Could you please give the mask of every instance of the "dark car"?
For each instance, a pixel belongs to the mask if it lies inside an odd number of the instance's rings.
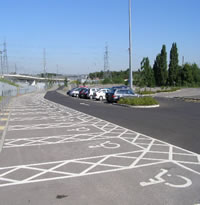
[[[72,88],[71,90],[67,91],[67,95],[72,96],[72,92],[76,89],[78,88]]]
[[[122,86],[113,86],[112,89],[129,89],[129,87],[125,85],[120,85]]]
[[[88,88],[82,88],[79,92],[79,98],[87,98],[88,90]]]
[[[75,88],[75,89],[71,91],[70,95],[73,97],[78,97],[79,93],[82,88],[78,87],[80,88]]]
[[[134,93],[131,89],[119,89],[113,88],[115,89],[111,89],[106,95],[106,99],[108,103],[109,102],[110,103],[119,101],[120,98],[133,97],[138,97],[139,95]]]

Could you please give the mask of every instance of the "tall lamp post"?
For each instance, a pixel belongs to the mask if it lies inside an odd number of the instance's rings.
[[[129,76],[129,83],[131,90],[133,87],[133,81],[132,66],[132,36],[131,21],[131,0],[129,0],[129,73],[130,71]]]

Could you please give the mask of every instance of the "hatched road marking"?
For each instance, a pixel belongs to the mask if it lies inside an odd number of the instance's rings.
[[[78,177],[89,175],[133,169],[144,167],[150,167],[157,164],[172,163],[179,166],[180,168],[191,172],[200,175],[200,155],[142,134],[100,119],[57,104],[44,99],[42,94],[33,94],[31,95],[17,98],[15,104],[9,105],[12,112],[10,122],[15,122],[20,123],[15,125],[9,125],[7,134],[12,133],[11,137],[5,139],[3,147],[5,150],[18,148],[31,147],[66,144],[66,147],[70,147],[70,143],[83,142],[88,144],[88,150],[100,150],[102,154],[95,156],[59,160],[34,163],[21,164],[13,166],[0,166],[0,187],[40,182],[54,180]],[[23,136],[23,133],[27,131],[33,132],[37,130],[57,129],[61,131],[64,127],[66,134],[60,135],[51,134],[53,136],[29,137]],[[37,124],[38,119],[46,120],[51,119],[55,121],[54,123],[49,123]],[[124,143],[130,146],[129,150],[121,152],[120,149]],[[15,133],[20,132],[22,136],[16,138]],[[105,150],[113,150],[112,153],[105,154]],[[24,121],[30,121],[30,124],[26,125],[23,124]],[[35,108],[35,112],[31,112],[32,108]],[[23,176],[24,172],[28,173]],[[56,121],[60,118],[60,122]],[[38,111],[40,108],[41,112]]]

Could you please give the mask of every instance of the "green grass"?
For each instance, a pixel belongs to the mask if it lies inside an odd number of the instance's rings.
[[[19,85],[9,80],[2,78],[0,78],[0,82],[6,83],[13,86],[18,87],[19,87]]]
[[[124,104],[136,106],[145,106],[156,105],[160,104],[153,98],[148,96],[149,97],[145,96],[147,97],[143,97],[127,98],[123,98],[118,101],[119,104]]]
[[[0,103],[2,100],[2,96],[0,96]]]

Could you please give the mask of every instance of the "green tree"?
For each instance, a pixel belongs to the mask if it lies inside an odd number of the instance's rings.
[[[178,66],[177,74],[176,81],[176,85],[178,86],[182,86],[182,66]]]
[[[190,64],[186,63],[185,65],[184,63],[181,74],[182,84],[184,86],[192,86],[194,81],[193,75],[192,73],[192,69]]]
[[[156,57],[156,60],[154,62],[153,68],[155,81],[156,85],[160,85],[161,74],[160,69],[160,55],[159,53]]]
[[[162,86],[166,85],[167,79],[167,56],[166,47],[167,46],[163,45],[161,51],[161,53],[157,55],[156,60],[155,60],[153,68],[154,72],[155,79],[156,81],[156,85],[161,86]]]
[[[124,83],[124,79],[119,76],[114,77],[112,78],[112,82],[116,84],[123,84]]]
[[[69,78],[65,77],[64,84],[65,87],[69,86],[68,85],[68,79]]]
[[[139,69],[138,71],[134,72],[133,77],[133,84],[137,86],[143,86],[145,85],[142,85],[141,80],[141,76],[140,78],[141,73]],[[128,85],[128,80],[127,83]],[[128,79],[128,78],[127,77],[127,79]]]
[[[196,63],[195,63],[191,65],[193,80],[194,87],[195,86],[200,86],[200,70]]]
[[[168,75],[167,70],[167,56],[166,47],[164,44],[162,47],[160,58],[160,63],[161,77],[160,82],[161,86],[167,85],[166,84]]]
[[[172,47],[170,51],[170,60],[168,74],[168,79],[169,85],[172,85],[170,86],[177,84],[177,78],[179,66],[178,65],[178,51],[176,43],[174,43],[173,42]]]
[[[102,84],[111,84],[112,82],[110,78],[105,78],[102,82]]]
[[[150,65],[150,62],[147,56],[145,59],[144,57],[141,63],[140,75],[141,79],[141,84],[145,85],[146,86],[150,87],[154,86],[155,82],[154,84],[155,80],[154,79],[154,74],[152,69]]]

